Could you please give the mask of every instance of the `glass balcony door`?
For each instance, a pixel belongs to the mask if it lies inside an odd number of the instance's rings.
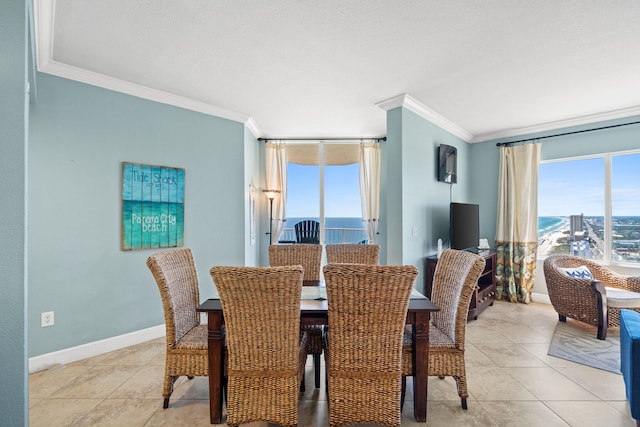
[[[305,219],[317,220],[320,224],[320,244],[343,243],[359,243],[367,239],[362,222],[359,183],[358,144],[320,143],[308,144],[287,144],[288,169],[287,174],[287,220],[284,233],[279,242],[296,242],[294,224]]]

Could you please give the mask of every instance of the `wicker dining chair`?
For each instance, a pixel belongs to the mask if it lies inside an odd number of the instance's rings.
[[[304,281],[317,281],[320,277],[320,269],[322,254],[322,245],[318,244],[274,244],[269,247],[269,262],[271,267],[278,266],[302,265],[304,272]]]
[[[456,381],[462,408],[467,409],[468,392],[466,378],[465,355],[465,338],[467,318],[471,297],[486,263],[484,258],[471,252],[451,249],[445,249],[438,261],[434,275],[431,299],[441,310],[432,314],[429,332],[428,375],[443,378],[451,375]],[[413,338],[410,329],[406,327],[403,342],[403,402],[406,386],[405,376],[414,376],[414,361],[412,347]]]
[[[146,264],[152,273],[160,292],[164,311],[166,334],[166,349],[164,383],[162,396],[164,397],[163,408],[168,408],[169,400],[173,390],[173,386],[178,377],[185,376],[192,378],[196,376],[208,376],[208,359],[207,324],[200,324],[200,317],[196,310],[199,303],[199,290],[197,273],[191,249],[185,248],[163,251],[152,255],[147,259]]]
[[[607,267],[592,260],[570,255],[554,255],[546,258],[543,265],[544,274],[550,300],[562,323],[568,317],[597,327],[597,339],[606,340],[607,328],[620,326],[620,309],[629,309],[640,313],[640,276],[628,276],[617,273]],[[588,275],[569,277],[567,269],[575,271],[579,268],[587,271]]]
[[[372,265],[377,265],[379,262],[379,255],[380,247],[376,244],[327,244],[326,247],[327,263],[350,263]]]
[[[389,266],[350,264],[327,264],[323,270],[326,283],[328,310],[327,348],[325,352],[326,368],[328,375],[328,401],[330,426],[358,424],[373,424],[392,427],[400,425],[401,411],[402,340],[409,300],[418,271],[414,266]]]
[[[320,278],[320,269],[322,257],[322,245],[318,244],[278,244],[269,246],[269,262],[271,267],[280,266],[301,265],[304,270],[304,281],[318,281]],[[306,331],[308,335],[308,353],[313,355],[315,388],[319,388],[321,375],[320,360],[323,350],[323,327],[315,325],[303,325],[302,330]]]
[[[273,267],[233,267],[215,266],[209,271],[218,291],[225,319],[227,352],[227,425],[235,425],[258,421],[264,421],[286,426],[297,426],[299,389],[303,379],[306,360],[307,334],[300,331],[300,305],[303,271],[301,266]]]

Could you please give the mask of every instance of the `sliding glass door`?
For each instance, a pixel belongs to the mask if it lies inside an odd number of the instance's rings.
[[[362,223],[359,184],[358,144],[348,143],[317,143],[307,144],[287,144],[288,173],[287,212],[287,220],[284,233],[279,242],[296,242],[294,224],[307,219],[318,221],[320,225],[320,243],[326,244],[339,243],[359,243],[366,240],[366,234]]]

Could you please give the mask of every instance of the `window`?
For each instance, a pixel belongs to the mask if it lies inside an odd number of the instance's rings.
[[[640,153],[611,156],[611,202],[612,256],[612,261],[636,262],[640,263]]]
[[[368,240],[363,226],[359,182],[359,163],[343,165],[333,165],[325,166],[324,172],[324,204],[325,242],[329,244],[342,243],[357,243]]]
[[[305,219],[318,219],[320,215],[320,168],[316,165],[300,165],[289,162],[287,168],[287,222],[284,228],[293,228],[295,222]]]
[[[332,144],[287,144],[287,219],[284,232],[279,241],[295,241],[294,224],[304,219],[313,219],[321,222],[321,232],[320,241],[324,243],[357,243],[367,239],[361,217],[359,182],[358,144]]]
[[[540,164],[538,208],[539,212],[538,223],[538,257],[542,258],[555,254],[572,254],[586,258],[611,262],[623,262],[640,263],[640,153],[627,153],[625,154],[609,154],[588,157],[546,162]]]

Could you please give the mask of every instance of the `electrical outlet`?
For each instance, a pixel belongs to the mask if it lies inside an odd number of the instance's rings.
[[[52,311],[48,312],[42,312],[41,315],[41,327],[46,327],[55,325],[54,324],[54,313],[55,312]]]

